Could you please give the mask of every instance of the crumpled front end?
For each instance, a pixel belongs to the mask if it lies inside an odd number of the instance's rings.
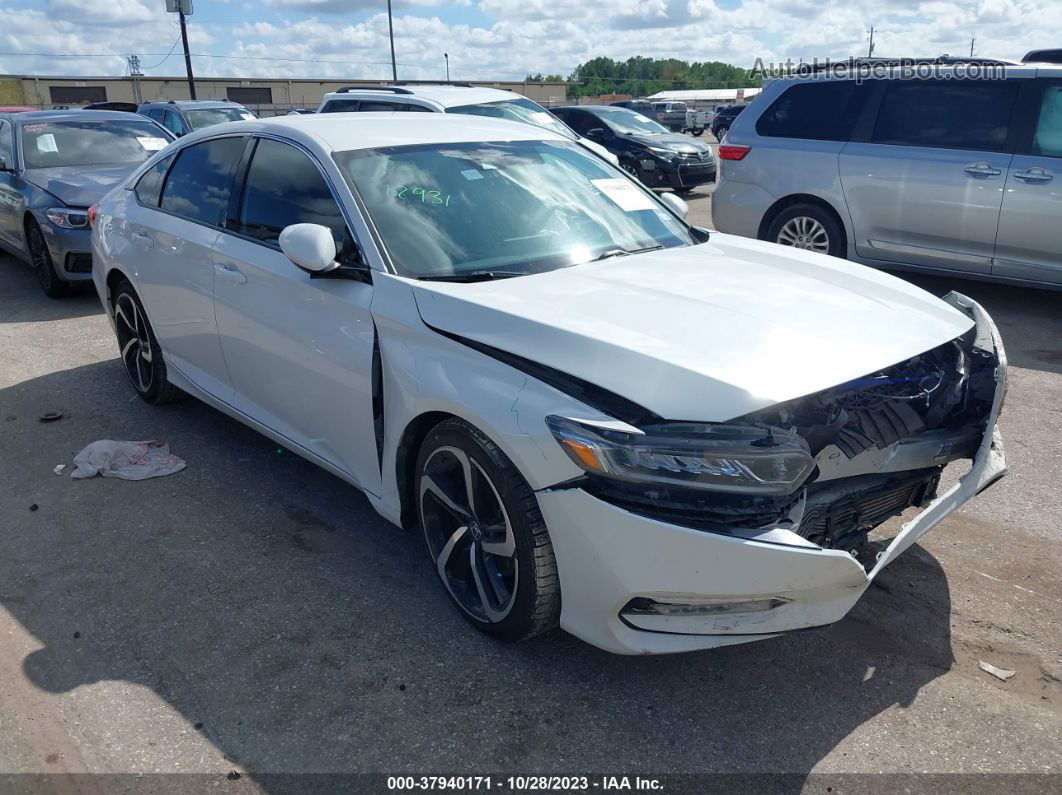
[[[782,493],[731,493],[594,476],[539,493],[539,501],[556,550],[563,593],[562,626],[598,646],[621,653],[654,653],[698,649],[759,639],[787,631],[829,624],[845,616],[879,571],[965,501],[1003,476],[1007,468],[997,423],[1006,390],[1006,356],[996,327],[978,303],[952,292],[944,300],[975,320],[970,332],[911,359],[852,382],[747,415],[727,424],[772,429],[760,443],[769,446],[796,436],[804,442],[815,467],[798,488]],[[913,506],[923,509],[886,543],[870,539],[873,528]],[[945,465],[972,458],[970,470],[942,494],[937,491]],[[678,456],[670,459],[677,472],[691,466]]]

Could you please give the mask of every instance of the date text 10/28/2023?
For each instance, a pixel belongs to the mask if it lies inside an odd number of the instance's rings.
[[[474,791],[525,792],[535,791],[556,792],[601,791],[659,791],[665,788],[659,779],[637,776],[579,776],[516,775],[412,776],[387,776],[387,790],[392,791],[423,791],[428,790],[465,792]]]

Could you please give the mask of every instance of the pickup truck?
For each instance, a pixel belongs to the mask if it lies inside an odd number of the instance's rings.
[[[689,132],[696,136],[701,136],[710,123],[709,112],[690,110],[684,102],[657,102],[652,104],[655,118],[662,125],[674,132]]]

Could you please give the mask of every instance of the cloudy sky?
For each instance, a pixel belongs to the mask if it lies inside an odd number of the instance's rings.
[[[1062,0],[974,0],[970,2],[896,0],[498,0],[393,0],[399,78],[443,78],[443,52],[449,52],[452,79],[519,79],[529,72],[568,74],[578,63],[599,55],[622,59],[635,55],[721,61],[750,67],[757,57],[768,60],[866,55],[866,27],[875,26],[876,55],[968,54],[972,35],[979,55],[1018,58],[1028,49],[1062,44]],[[189,26],[196,73],[206,76],[384,78],[390,74],[385,0],[196,0]],[[127,53],[139,54],[147,74],[158,76],[183,74],[177,20],[164,11],[165,0],[0,0],[0,74],[122,75]]]

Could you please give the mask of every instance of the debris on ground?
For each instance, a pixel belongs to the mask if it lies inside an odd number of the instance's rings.
[[[1016,671],[1000,668],[984,661],[979,661],[979,665],[980,669],[994,676],[1002,681],[1006,681],[1016,675]]]
[[[99,440],[88,445],[74,457],[75,468],[70,477],[77,479],[99,476],[133,480],[140,480],[173,474],[185,468],[185,461],[170,453],[168,444],[161,441],[131,441]]]
[[[39,415],[38,420],[45,423],[52,422],[62,419],[63,415],[61,412],[51,411]]]
[[[57,464],[53,469],[53,473],[58,476],[62,475],[67,466],[66,464]]]

